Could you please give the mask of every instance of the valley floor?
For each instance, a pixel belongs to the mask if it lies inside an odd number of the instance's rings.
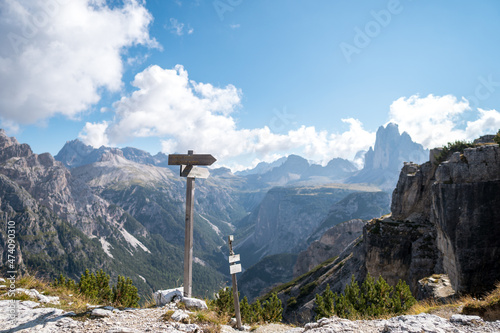
[[[0,304],[0,332],[35,332],[40,333],[63,332],[73,332],[77,333],[90,332],[117,333],[154,332],[199,332],[208,331],[196,324],[184,324],[173,320],[165,321],[162,316],[169,310],[178,310],[174,304],[156,308],[120,310],[116,309],[108,310],[100,309],[102,317],[93,316],[82,318],[73,319],[74,313],[47,307],[40,307],[39,303],[31,301],[21,301],[17,303],[16,315],[13,320],[9,316],[13,303],[9,300],[2,300]],[[292,333],[306,332],[315,333],[345,333],[350,332],[371,333],[408,332],[445,333],[500,332],[500,321],[486,322],[478,317],[455,314],[449,319],[429,314],[399,316],[384,320],[375,320],[353,321],[334,317],[307,324],[303,327],[294,327],[283,325],[271,324],[258,327],[252,332],[261,333],[287,332]],[[221,332],[226,333],[239,332],[228,326],[222,326]]]

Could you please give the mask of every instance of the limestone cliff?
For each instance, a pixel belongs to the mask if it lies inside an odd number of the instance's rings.
[[[294,277],[297,277],[306,273],[318,265],[330,258],[337,256],[353,241],[361,235],[366,222],[360,219],[354,219],[339,224],[327,230],[320,239],[311,243],[307,249],[299,254],[293,270]]]
[[[405,132],[399,134],[398,124],[390,123],[385,127],[381,126],[377,131],[375,145],[368,150],[365,155],[364,168],[348,179],[348,182],[357,183],[368,183],[378,185],[382,190],[392,191],[398,179],[399,172],[405,161],[412,161],[416,163],[421,163],[427,160],[428,152],[421,145],[413,142],[410,136]]]

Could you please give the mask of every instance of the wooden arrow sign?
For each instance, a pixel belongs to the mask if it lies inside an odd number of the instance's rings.
[[[168,157],[168,165],[206,165],[204,166],[212,165],[216,160],[212,155],[208,154],[191,154],[193,155],[185,154],[170,154]]]
[[[180,172],[180,177],[199,178],[204,179],[208,178],[209,174],[209,170],[207,168],[199,167],[191,165],[181,165]]]

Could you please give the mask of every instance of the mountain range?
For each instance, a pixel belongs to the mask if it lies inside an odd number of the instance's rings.
[[[162,153],[154,155],[135,148],[90,147],[78,140],[68,141],[54,158],[48,153],[34,154],[28,145],[20,143],[0,130],[0,209],[5,219],[15,221],[17,230],[17,265],[20,271],[29,269],[48,276],[57,276],[60,272],[77,279],[86,268],[93,270],[102,268],[114,275],[130,276],[143,295],[158,289],[179,286],[182,276],[182,255],[184,239],[184,180],[178,174],[178,167],[168,166],[168,156]],[[378,128],[375,147],[366,153],[364,169],[358,170],[351,161],[335,158],[325,166],[311,164],[300,156],[291,155],[271,163],[261,163],[253,169],[234,174],[227,168],[210,169],[210,178],[196,181],[194,244],[193,293],[200,296],[209,296],[229,280],[226,243],[227,235],[234,234],[244,268],[251,272],[250,267],[269,256],[290,255],[294,258],[333,225],[355,218],[368,219],[389,212],[390,195],[383,190],[396,181],[402,163],[410,157],[417,163],[426,153],[420,145],[413,143],[406,133],[400,135],[396,124]],[[293,265],[283,260],[284,273],[265,282],[274,284],[293,275]],[[7,235],[5,230],[0,230],[0,254],[6,263]],[[242,279],[252,280],[251,274]]]

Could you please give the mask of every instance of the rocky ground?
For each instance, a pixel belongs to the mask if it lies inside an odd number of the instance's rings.
[[[54,308],[46,307],[37,302],[27,301],[14,302],[9,300],[1,300],[0,305],[0,332],[35,332],[39,333],[60,332],[72,332],[76,333],[91,332],[116,333],[141,332],[205,332],[209,330],[200,324],[184,323],[182,318],[186,318],[188,311],[178,309],[175,303],[159,307],[144,309],[132,309],[120,310],[109,307],[92,309],[89,314],[83,317],[77,316],[73,313]],[[317,322],[307,324],[303,327],[296,327],[274,324],[266,325],[258,327],[253,331],[258,333],[271,332],[280,332],[297,333],[301,332],[322,333],[343,333],[351,332],[370,333],[374,332],[387,333],[391,332],[396,333],[402,332],[415,333],[439,333],[500,332],[500,321],[492,322],[486,322],[475,316],[453,315],[449,320],[430,314],[415,315],[400,316],[385,320],[357,321],[336,318],[322,319]],[[226,333],[239,332],[228,326],[223,326],[221,332]],[[174,311],[169,321],[163,320],[163,315],[169,310]]]

